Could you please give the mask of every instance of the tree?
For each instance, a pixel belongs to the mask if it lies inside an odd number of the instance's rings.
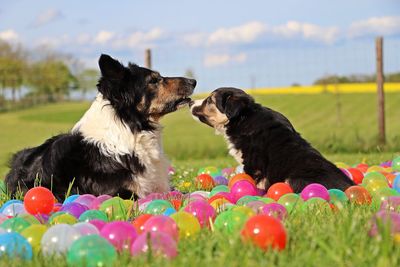
[[[67,65],[63,61],[53,58],[49,58],[51,59],[46,59],[33,63],[30,67],[29,75],[28,79],[28,83],[35,91],[35,95],[47,95],[49,101],[58,101],[63,100],[68,93],[74,78],[69,69]]]
[[[97,70],[93,69],[85,69],[79,73],[76,77],[77,77],[77,89],[81,91],[82,93],[82,99],[85,99],[87,92],[88,92],[95,89],[96,88],[97,80],[98,82],[99,73]]]

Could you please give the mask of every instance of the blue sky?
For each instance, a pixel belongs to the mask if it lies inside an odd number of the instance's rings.
[[[150,46],[154,54],[154,68],[169,75],[181,75],[190,67],[198,78],[200,90],[209,90],[222,85],[231,85],[240,87],[259,86],[284,86],[295,82],[308,84],[321,75],[331,74],[370,73],[374,71],[374,37],[382,34],[385,38],[385,70],[390,71],[400,71],[400,42],[400,0],[283,0],[279,1],[255,0],[240,1],[206,0],[198,1],[180,0],[125,1],[58,1],[0,0],[0,38],[32,48],[44,46],[73,55],[90,67],[96,67],[96,61],[100,53],[109,53],[124,62],[132,61],[143,64],[143,49]]]

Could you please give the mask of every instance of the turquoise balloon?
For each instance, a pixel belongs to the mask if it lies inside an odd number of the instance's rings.
[[[105,239],[97,235],[88,235],[80,238],[73,243],[69,249],[67,255],[67,262],[68,266],[79,267],[91,267],[112,266],[117,258],[117,254],[115,248]]]
[[[215,229],[216,229],[224,233],[232,234],[237,232],[242,228],[246,221],[247,221],[248,217],[245,213],[239,211],[229,210],[221,213],[217,216],[215,221],[214,223]]]
[[[236,205],[242,206],[245,205],[250,202],[258,200],[258,197],[256,196],[247,195],[242,197],[238,200],[237,199]]]
[[[79,196],[80,195],[74,194],[76,195],[71,195],[64,200],[63,205],[70,203],[76,200]]]
[[[20,258],[25,260],[29,260],[32,259],[32,254],[33,254],[31,245],[29,243],[24,237],[17,233],[5,233],[0,235],[0,257],[6,254],[6,255],[12,259],[13,258]]]
[[[94,219],[101,220],[107,222],[108,220],[108,218],[105,212],[98,210],[88,210],[86,211],[80,215],[79,220],[81,222],[88,222]]]
[[[343,208],[349,201],[349,200],[346,194],[342,191],[338,189],[329,189],[328,191],[330,198],[330,202],[339,208]]]
[[[15,217],[5,220],[0,226],[0,227],[4,229],[8,232],[18,232],[18,233],[22,231],[26,228],[31,225],[31,224],[24,219],[19,217]]]
[[[229,190],[228,186],[224,185],[217,185],[219,186],[215,186],[211,191],[209,197],[211,197],[215,195],[220,192],[229,192]]]
[[[159,200],[154,200],[149,203],[145,209],[144,213],[149,214],[159,215],[164,213],[166,209],[170,208],[174,208],[172,204],[168,201],[164,200],[161,200],[157,199]]]

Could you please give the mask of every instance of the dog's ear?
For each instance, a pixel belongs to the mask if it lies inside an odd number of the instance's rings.
[[[102,54],[99,59],[99,65],[101,72],[102,76],[107,79],[114,80],[118,80],[123,78],[125,70],[125,67],[118,61],[114,59],[108,55]]]
[[[254,99],[250,96],[247,94],[243,92],[239,93],[227,92],[220,96],[217,100],[217,108],[219,109],[230,119],[234,118],[240,115],[242,111],[246,109],[247,107],[253,103],[254,103]]]

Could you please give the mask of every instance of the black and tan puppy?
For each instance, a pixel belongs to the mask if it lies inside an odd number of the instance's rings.
[[[36,179],[44,186],[52,189],[56,197],[61,200],[72,183],[71,193],[90,194],[99,195],[103,194],[118,195],[125,198],[129,198],[134,194],[139,197],[143,197],[152,192],[165,192],[169,190],[168,161],[162,148],[160,118],[186,105],[191,101],[190,97],[196,85],[196,80],[180,77],[163,77],[157,72],[131,64],[126,67],[116,60],[107,55],[102,55],[99,59],[101,74],[98,84],[98,94],[91,106],[73,128],[70,132],[52,137],[39,146],[25,149],[15,154],[11,162],[10,171],[5,180],[7,186],[11,194],[15,194],[19,190],[24,192],[33,187]]]
[[[191,103],[191,112],[194,117],[204,123],[216,129],[216,131],[224,135],[228,145],[229,152],[239,163],[244,165],[244,170],[256,180],[258,186],[267,190],[273,184],[279,182],[288,182],[295,192],[301,192],[304,187],[312,183],[319,183],[329,189],[334,188],[344,190],[354,183],[333,164],[326,159],[304,139],[296,131],[288,119],[280,113],[255,103],[253,98],[240,89],[230,88],[219,88],[203,100],[197,100]]]

